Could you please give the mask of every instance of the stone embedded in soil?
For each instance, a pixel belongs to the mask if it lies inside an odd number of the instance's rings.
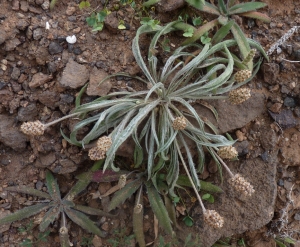
[[[53,79],[52,75],[47,75],[40,72],[35,74],[34,74],[31,81],[29,83],[29,87],[32,88],[36,88],[43,85],[48,82],[52,80]]]
[[[35,167],[42,168],[46,168],[50,166],[56,161],[56,157],[55,153],[51,153],[53,152],[50,153],[45,155],[44,154],[40,154],[38,158],[36,160],[34,164]]]
[[[20,19],[17,23],[16,28],[22,31],[23,31],[29,26],[30,22],[25,19]]]
[[[263,71],[264,81],[270,84],[276,84],[276,80],[279,74],[279,69],[280,71],[279,65],[275,63],[264,63],[263,66]]]
[[[60,174],[68,174],[73,172],[77,170],[77,166],[72,160],[66,159],[60,159],[58,163],[55,168],[51,169],[52,171],[52,172]]]
[[[13,80],[18,80],[19,77],[21,72],[20,73],[20,69],[18,67],[14,67],[12,72],[11,77]]]
[[[81,87],[88,81],[89,77],[89,73],[87,69],[84,65],[81,65],[71,59],[70,58],[63,72],[62,77],[60,81],[60,85],[63,87],[76,89],[77,88]]]
[[[105,22],[105,28],[106,26],[108,30],[113,33],[117,33],[119,30],[118,28],[119,24],[119,20],[117,16],[117,14],[118,13],[114,12],[110,14],[105,18],[104,24]]]
[[[158,11],[164,13],[164,12],[168,12],[173,11],[184,6],[185,2],[184,0],[167,0],[163,1],[160,1],[159,5],[158,6]]]
[[[52,55],[60,53],[65,49],[57,42],[54,41],[50,43],[48,49],[49,53]]]
[[[35,120],[35,116],[36,117],[38,113],[37,108],[35,103],[31,103],[33,104],[30,104],[25,107],[20,107],[18,111],[18,120],[22,122],[31,121]]]
[[[4,43],[8,37],[7,38],[7,34],[4,30],[0,29],[0,45]]]
[[[287,107],[292,107],[292,108],[296,106],[296,102],[295,102],[294,98],[290,97],[286,97],[284,100],[284,105]]]
[[[283,130],[294,127],[298,125],[298,121],[297,120],[294,116],[292,110],[288,109],[284,109],[284,110],[277,114],[270,111],[268,111],[270,115],[273,119],[274,121],[278,123]]]
[[[24,151],[26,148],[27,137],[21,132],[19,130],[15,122],[15,119],[16,118],[1,114],[0,117],[1,121],[0,122],[0,142],[16,151]]]
[[[0,103],[4,105],[8,105],[11,100],[13,100],[14,96],[14,95],[11,91],[6,89],[2,89],[1,91],[0,89]]]
[[[275,148],[276,145],[278,141],[278,139],[277,135],[273,129],[269,128],[264,128],[266,129],[260,129],[260,132],[265,134],[262,135],[261,133],[260,137],[260,141],[263,148],[267,151],[272,149]]]
[[[13,38],[13,39],[6,41],[5,46],[5,51],[13,51],[17,46],[21,44],[21,41],[17,38]]]
[[[99,70],[95,67],[94,67],[90,75],[89,82],[87,90],[87,95],[94,96],[103,96],[107,95],[110,90],[112,86],[110,80],[107,80],[99,85],[99,82],[103,79],[108,76],[108,74],[102,70]]]
[[[282,140],[283,144],[281,148],[281,154],[283,158],[282,161],[283,164],[289,166],[300,166],[300,158],[299,145],[299,141],[292,141],[292,139],[295,139],[300,140],[300,135],[299,131],[293,128],[292,129],[286,130],[284,133],[284,137]]]
[[[206,208],[210,210],[215,210],[223,217],[225,222],[224,226],[216,231],[216,230],[203,223],[203,213],[201,208],[199,205],[189,212],[195,223],[195,227],[191,228],[183,226],[183,232],[179,231],[178,235],[183,237],[184,240],[188,233],[198,234],[203,246],[211,246],[222,236],[226,237],[245,232],[245,231],[257,229],[267,224],[273,217],[274,207],[276,196],[276,164],[268,165],[259,158],[251,160],[243,161],[238,166],[237,162],[228,162],[229,167],[234,173],[238,172],[253,185],[255,192],[250,198],[243,197],[232,189],[232,188],[228,183],[229,175],[225,172],[223,173],[224,177],[224,181],[223,185],[219,185],[225,192],[221,194],[219,194],[214,198],[216,199],[214,204],[210,204],[206,203]]]
[[[59,94],[57,92],[49,91],[44,91],[38,95],[38,100],[44,105],[50,108],[50,109],[54,109],[58,106],[60,98]]]

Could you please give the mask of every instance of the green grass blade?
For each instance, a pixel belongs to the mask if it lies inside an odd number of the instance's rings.
[[[51,207],[46,213],[42,219],[40,225],[39,224],[39,229],[42,233],[43,232],[48,228],[50,224],[54,222],[54,220],[58,218],[60,213],[60,211],[58,207]]]
[[[53,176],[51,172],[48,169],[46,172],[46,184],[48,191],[48,192],[54,201],[60,201],[61,199],[60,190],[56,180]]]
[[[169,217],[168,213],[164,204],[159,194],[155,188],[151,183],[152,182],[148,182],[147,184],[148,198],[152,209],[154,213],[157,218],[160,225],[165,231],[168,234],[172,235],[173,233],[172,227],[171,225],[171,221]]]
[[[168,195],[164,194],[164,200],[167,211],[171,221],[172,221],[173,225],[176,226],[177,226],[177,221],[175,207],[173,203]]]
[[[121,204],[135,192],[141,186],[142,182],[140,179],[137,179],[131,182],[126,185],[122,189],[115,193],[108,207],[108,211],[110,211],[117,207],[117,206]]]
[[[90,220],[87,216],[80,212],[69,208],[65,208],[64,211],[71,220],[87,231],[92,233],[103,238],[104,237],[107,235],[99,229],[92,220]]]
[[[80,107],[80,104],[81,98],[84,92],[85,92],[88,85],[87,83],[86,85],[82,87],[82,88],[78,94],[75,101],[75,107],[76,109],[79,105]]]
[[[47,199],[51,199],[51,196],[48,194],[39,190],[33,189],[35,188],[30,188],[25,186],[19,185],[21,186],[16,186],[8,187],[4,188],[4,190],[9,191],[21,193],[23,193],[39,197]]]
[[[10,223],[24,219],[36,214],[48,208],[49,207],[49,203],[42,203],[35,205],[26,207],[13,213],[3,217],[4,218],[0,218],[0,225],[4,225],[5,224]]]
[[[259,12],[253,11],[248,11],[250,12],[246,12],[239,15],[241,15],[246,17],[260,20],[266,23],[270,23],[271,22],[271,18],[265,14]]]
[[[264,7],[268,5],[266,3],[258,2],[249,2],[247,3],[243,3],[237,4],[230,8],[228,12],[229,12],[230,15],[238,14],[256,10]]]
[[[220,12],[225,15],[229,14],[226,12],[228,12],[226,6],[224,2],[224,0],[218,0],[218,4]]]

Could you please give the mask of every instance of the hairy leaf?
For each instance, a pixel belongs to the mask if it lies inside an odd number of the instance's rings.
[[[33,215],[37,214],[42,211],[48,208],[49,207],[49,203],[42,203],[35,205],[26,207],[13,213],[3,217],[4,218],[0,218],[0,225],[4,225],[5,224],[10,223],[27,218]]]
[[[243,13],[241,15],[246,17],[260,20],[264,22],[269,23],[271,22],[271,18],[268,16],[262,13],[254,11],[251,11]]]
[[[20,185],[19,186],[15,186],[3,188],[5,189],[3,190],[16,192],[23,193],[39,197],[49,199],[51,199],[51,196],[48,194],[39,190],[37,190],[33,188],[28,187]]]
[[[267,4],[266,3],[258,2],[249,2],[247,3],[243,3],[237,4],[233,6],[229,9],[229,14],[231,15],[243,13],[251,11],[254,11],[260,8],[267,6]]]
[[[103,216],[111,218],[115,218],[119,216],[118,215],[114,215],[103,211],[102,210],[90,207],[81,205],[74,205],[76,206],[72,207],[74,209],[82,212],[86,214],[93,215]]]
[[[84,229],[98,236],[102,237],[102,238],[106,236],[106,234],[99,229],[92,220],[91,220],[84,214],[80,212],[69,208],[65,208],[65,212],[70,219]]]
[[[56,180],[53,176],[51,172],[48,169],[46,172],[46,183],[48,191],[54,201],[60,201],[61,199],[60,190]]]
[[[54,222],[54,220],[58,218],[60,213],[60,211],[58,207],[51,207],[46,213],[42,219],[40,225],[39,224],[39,229],[42,233],[43,232],[47,229],[50,224]]]
[[[141,186],[142,182],[142,180],[138,179],[135,180],[129,183],[123,188],[114,194],[114,195],[108,207],[108,211],[110,211],[117,207],[117,206],[121,204],[135,192]]]
[[[168,213],[164,204],[159,194],[153,185],[149,182],[147,184],[148,198],[152,209],[159,222],[160,226],[165,230],[167,234],[171,234],[173,233],[170,219]]]
[[[140,247],[146,247],[145,238],[143,229],[143,205],[143,198],[141,195],[141,190],[140,193],[137,193],[135,203],[135,205],[140,204],[142,205],[142,209],[141,212],[138,213],[134,212],[133,215],[133,231],[135,235],[135,237]],[[142,189],[141,187],[140,190]]]

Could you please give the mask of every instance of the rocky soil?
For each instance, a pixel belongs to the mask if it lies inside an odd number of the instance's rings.
[[[68,114],[74,108],[76,95],[87,82],[88,87],[82,101],[87,102],[113,91],[131,91],[139,90],[139,85],[133,80],[128,80],[122,77],[107,82],[98,87],[98,82],[107,75],[117,72],[127,72],[133,75],[140,73],[131,51],[131,42],[140,23],[136,16],[138,12],[128,5],[120,5],[120,9],[113,12],[105,22],[105,28],[100,32],[92,32],[85,19],[93,8],[102,9],[105,1],[91,1],[91,9],[81,11],[78,7],[79,1],[60,0],[53,11],[49,11],[49,0],[1,0],[0,9],[0,217],[23,207],[34,203],[35,198],[22,194],[4,192],[3,187],[15,185],[27,185],[45,191],[45,169],[50,169],[58,179],[62,193],[66,193],[76,180],[75,176],[88,169],[93,164],[88,159],[86,151],[67,143],[60,134],[60,128],[67,134],[77,120],[68,120],[47,129],[45,135],[38,137],[29,137],[18,131],[22,122],[38,120],[46,123]],[[199,236],[204,247],[212,246],[220,237],[231,237],[231,246],[237,246],[237,241],[243,238],[247,246],[262,247],[276,246],[274,239],[289,236],[300,241],[299,233],[300,225],[300,115],[300,63],[287,61],[300,61],[300,32],[295,32],[293,36],[270,55],[270,62],[264,62],[257,76],[249,85],[253,92],[252,98],[240,105],[233,106],[223,101],[212,102],[219,114],[219,121],[215,122],[221,133],[230,132],[238,141],[235,145],[239,153],[239,160],[227,163],[233,171],[243,174],[253,185],[256,191],[252,199],[242,198],[229,188],[225,174],[223,185],[220,182],[216,167],[209,163],[200,178],[219,184],[225,192],[220,195],[216,195],[214,204],[207,203],[207,208],[216,210],[225,218],[226,224],[220,231],[214,231],[203,224],[201,208],[190,198],[186,198],[185,205],[194,221],[194,227],[181,226],[177,236],[183,239],[191,232]],[[244,30],[248,36],[258,41],[267,50],[293,26],[300,26],[300,1],[261,0],[269,5],[264,10],[272,19],[271,24],[265,24],[248,19],[241,20]],[[92,236],[74,224],[70,223],[71,240],[74,246],[79,246],[83,238],[91,238],[95,247],[102,246],[109,246],[108,239],[118,239],[121,246],[135,246],[134,239],[125,244],[124,237],[132,234],[131,214],[134,201],[129,199],[120,209],[120,215],[118,219],[101,218],[95,219],[102,230],[107,232],[108,236],[104,239]],[[8,247],[19,246],[23,239],[29,237],[35,239],[38,234],[37,228],[24,236],[17,231],[19,227],[28,224],[30,219],[0,227],[0,246]],[[165,1],[149,13],[164,24],[177,18],[183,8],[184,1]],[[105,209],[110,197],[93,200],[92,194],[98,191],[103,194],[115,184],[108,183],[92,183],[77,201],[91,206]],[[146,209],[144,228],[147,243],[153,242],[155,237],[153,215],[148,202]],[[59,246],[58,232],[59,220],[51,226],[50,240],[37,246]],[[132,151],[129,145],[124,145],[119,154],[126,158],[120,158],[121,162],[132,162],[129,158]],[[65,41],[68,35],[76,35],[78,41],[72,46]],[[119,20],[124,20],[127,30],[118,29]],[[108,7],[111,8],[120,1],[109,1]],[[201,114],[208,114],[199,106],[195,106]],[[183,216],[178,212],[178,222],[182,222]],[[120,237],[115,231],[125,229]],[[174,46],[180,45],[176,41],[179,37],[174,37]],[[47,21],[50,25],[50,29],[45,29]],[[289,246],[300,246],[299,242]]]

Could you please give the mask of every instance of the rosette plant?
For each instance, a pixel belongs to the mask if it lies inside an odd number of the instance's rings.
[[[216,33],[212,39],[211,43],[216,43],[223,39],[231,32],[238,45],[241,56],[242,61],[236,56],[233,55],[235,62],[235,64],[241,68],[247,68],[252,70],[253,66],[252,59],[248,59],[251,54],[251,45],[255,45],[258,50],[262,52],[262,53],[268,61],[267,56],[260,44],[254,44],[253,40],[248,39],[237,22],[235,16],[239,16],[251,18],[259,20],[268,23],[271,21],[270,17],[256,10],[266,7],[268,5],[266,3],[258,2],[252,2],[234,4],[238,1],[234,0],[227,0],[227,3],[223,0],[218,0],[218,4],[214,4],[206,1],[192,0],[185,0],[188,4],[201,11],[210,14],[219,16],[218,18],[211,21],[202,26],[198,29],[194,31],[193,37],[189,38],[182,43],[186,44],[194,42],[200,38],[203,34],[219,25],[223,25]]]
[[[200,117],[192,105],[195,103],[199,103],[211,110],[217,118],[217,111],[206,102],[213,99],[224,99],[229,98],[234,103],[241,103],[250,97],[249,89],[239,88],[250,80],[254,76],[252,71],[239,71],[233,75],[234,60],[228,48],[237,44],[236,40],[227,40],[214,45],[208,44],[204,46],[195,43],[178,47],[168,59],[162,68],[158,65],[158,58],[155,51],[160,37],[175,30],[176,22],[169,23],[163,27],[157,25],[154,30],[150,25],[144,25],[139,28],[132,42],[132,52],[143,74],[143,77],[133,76],[123,73],[118,73],[107,77],[100,84],[105,80],[115,76],[123,76],[134,77],[146,89],[136,92],[114,92],[88,103],[80,105],[80,99],[85,89],[81,90],[76,100],[76,107],[70,115],[52,123],[74,116],[82,118],[72,129],[69,137],[62,133],[65,139],[72,144],[84,147],[92,141],[98,139],[96,147],[89,150],[89,157],[94,160],[105,158],[103,172],[107,169],[111,169],[117,172],[121,169],[115,165],[115,158],[117,150],[128,138],[132,138],[135,144],[134,157],[134,169],[142,171],[149,187],[160,191],[157,184],[158,174],[163,174],[167,187],[166,191],[171,197],[175,197],[174,187],[178,184],[181,163],[195,192],[204,212],[205,221],[214,227],[222,227],[224,221],[214,210],[206,210],[198,193],[201,186],[198,177],[198,173],[202,172],[205,160],[205,152],[210,154],[221,169],[222,164],[233,179],[234,176],[224,162],[223,159],[236,157],[237,153],[235,149],[231,147],[234,141],[218,134],[216,127],[208,120]],[[146,64],[139,45],[140,35],[153,34],[149,47]],[[35,127],[35,123],[25,123],[20,127],[26,134],[30,134]],[[198,161],[195,162],[188,141],[192,142],[198,153]],[[37,121],[38,131],[34,133],[41,134],[45,128],[53,123],[43,124]],[[77,132],[84,127],[90,127],[89,131],[79,140]],[[249,190],[250,196],[254,191],[250,184],[243,180],[244,187]],[[137,182],[132,193],[141,187],[141,182]],[[162,219],[157,217],[163,226]]]

